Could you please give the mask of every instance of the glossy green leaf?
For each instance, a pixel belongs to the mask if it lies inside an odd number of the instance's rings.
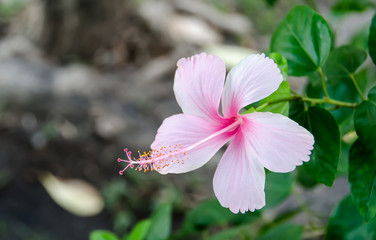
[[[260,105],[258,106],[262,106],[263,104],[267,104],[268,102],[272,102],[280,100],[287,98],[291,96],[289,84],[287,81],[283,81],[277,90],[269,96],[260,101]],[[264,108],[261,109],[262,112],[269,112],[278,113],[287,116],[289,112],[289,101],[282,101],[282,102],[269,105]]]
[[[350,46],[342,46],[332,51],[328,58],[327,62],[324,66],[324,70],[328,79],[328,81],[332,81],[338,83],[344,78],[348,78],[349,74],[354,74],[359,67],[364,63],[367,57],[367,53],[363,50]]]
[[[282,224],[278,226],[273,227],[258,238],[256,239],[260,240],[281,239],[295,240],[299,240],[302,239],[303,235],[303,226],[294,225],[290,224],[286,223],[288,224]]]
[[[266,204],[265,208],[269,208],[277,206],[281,202],[288,197],[292,190],[293,178],[291,174],[289,173],[278,173],[270,172],[266,174],[265,192],[266,198]]]
[[[278,67],[280,70],[283,77],[283,80],[286,80],[288,75],[288,66],[287,59],[280,54],[281,53],[271,52],[268,57],[272,59],[278,66]]]
[[[355,129],[360,139],[365,143],[373,149],[376,145],[376,87],[373,87],[370,91],[368,95],[368,100],[361,103],[356,109],[354,119],[354,123]]]
[[[366,224],[363,219],[356,207],[351,197],[352,196],[346,196],[336,207],[332,213],[328,224],[326,236],[325,240],[330,240],[334,239],[339,240],[362,239],[375,239],[376,237],[375,232],[376,222]]]
[[[306,6],[297,6],[291,10],[278,26],[272,36],[271,43],[271,51],[280,53],[287,59],[288,65],[288,71],[289,75],[298,76],[303,76],[315,71],[324,64],[330,52],[332,41],[330,29],[325,19],[312,9]]]
[[[150,228],[151,224],[151,220],[150,219],[146,219],[137,223],[137,224],[132,230],[127,238],[124,239],[129,240],[144,240]]]
[[[105,230],[97,230],[90,233],[89,240],[119,240],[119,239],[116,235],[109,231]]]
[[[315,140],[314,148],[311,155],[311,160],[303,165],[304,169],[310,177],[311,177],[316,181],[324,184],[328,186],[332,185],[336,176],[340,151],[340,134],[338,126],[333,116],[325,109],[317,107],[310,107],[308,111],[298,112],[291,117],[301,125],[311,132],[314,136]]]
[[[156,209],[151,218],[150,217],[151,223],[150,228],[146,238],[148,240],[165,240],[169,237],[171,229],[171,205],[167,204],[162,204]]]
[[[361,12],[365,10],[369,7],[375,6],[375,3],[371,1],[374,1],[372,0],[338,0],[332,7],[332,11],[335,12],[339,13],[356,12]]]
[[[357,207],[359,211],[364,218],[367,222],[376,217],[376,150],[374,146],[368,148],[359,138],[353,145],[350,150],[349,163],[349,180],[351,189],[351,193]]]
[[[367,84],[367,79],[361,76],[363,73],[358,71],[359,67],[364,63],[367,57],[367,53],[363,50],[355,48],[351,46],[342,46],[332,51],[327,60],[323,68],[328,80],[327,81],[327,89],[330,97],[334,99],[350,102],[359,102],[360,97],[354,85],[353,80],[356,81],[358,86],[363,90]],[[332,113],[340,126],[341,131],[345,133],[353,129],[353,118],[354,110],[350,108],[340,108],[332,111]]]
[[[369,42],[368,40],[369,52],[371,57],[375,65],[376,63],[376,14],[375,14],[372,20],[369,35]]]
[[[357,77],[355,74],[358,69],[365,61],[367,57],[367,53],[365,51],[355,48],[351,46],[342,46],[332,51],[327,60],[323,68],[328,80],[327,81],[327,85],[329,96],[335,99],[344,101],[355,102],[359,99],[359,95],[354,86],[353,79],[357,82]]]

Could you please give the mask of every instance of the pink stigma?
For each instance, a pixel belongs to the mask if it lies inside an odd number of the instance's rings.
[[[137,159],[136,158],[132,158],[131,153],[127,148],[123,149],[126,154],[126,159],[117,158],[117,162],[124,162],[127,164],[124,169],[119,172],[121,176],[128,167],[132,168],[136,165],[135,170],[147,172],[145,171],[151,171],[160,169],[169,166],[172,162],[183,163],[185,162],[182,158],[185,154],[185,149],[180,144],[175,146],[162,147],[158,150],[154,149],[146,153],[145,151],[142,155],[138,150],[139,155]]]

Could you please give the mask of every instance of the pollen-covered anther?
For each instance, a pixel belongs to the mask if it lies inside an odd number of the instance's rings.
[[[153,149],[151,151],[142,153],[138,150],[138,158],[132,158],[131,153],[127,148],[123,149],[126,154],[126,159],[117,158],[117,162],[124,162],[127,164],[123,170],[119,171],[119,173],[121,176],[128,167],[134,168],[136,170],[145,172],[150,170],[151,171],[157,170],[163,168],[169,167],[173,163],[183,164],[187,149],[184,149],[181,144],[173,146],[169,145],[168,147],[162,146],[159,150]]]

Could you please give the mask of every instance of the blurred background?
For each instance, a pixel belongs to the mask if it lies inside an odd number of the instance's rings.
[[[213,198],[212,179],[220,154],[202,168],[194,172],[177,175],[160,175],[154,172],[141,173],[128,170],[122,177],[117,173],[124,167],[115,160],[119,157],[124,157],[122,149],[126,147],[132,150],[148,151],[157,130],[164,118],[181,112],[172,91],[174,73],[178,59],[205,51],[222,57],[229,68],[249,54],[268,51],[271,34],[290,8],[299,4],[309,5],[319,11],[329,22],[336,37],[336,46],[356,40],[361,48],[365,43],[363,39],[352,39],[353,35],[363,31],[366,37],[373,11],[343,15],[337,1],[317,0],[165,0],[0,0],[0,239],[57,239],[87,239],[90,232],[96,229],[107,229],[123,236],[138,220],[148,217],[157,205],[167,202],[173,205],[173,218],[172,229],[179,229],[187,211],[202,201]],[[350,191],[345,178],[338,177],[332,189],[321,185],[309,191],[296,187],[312,208],[328,216],[335,203]],[[297,206],[299,198],[289,197],[281,205],[267,213],[269,217]],[[300,93],[304,87],[305,79],[289,78],[292,88]],[[309,222],[304,216],[296,215],[295,221]]]

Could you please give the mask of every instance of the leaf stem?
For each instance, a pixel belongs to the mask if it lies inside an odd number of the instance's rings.
[[[345,102],[333,99],[327,98],[322,99],[305,97],[296,95],[297,96],[286,97],[288,98],[283,98],[265,103],[256,108],[256,111],[260,111],[266,107],[270,105],[282,102],[289,101],[300,101],[309,102],[313,104],[319,104],[326,103],[335,105],[339,107],[346,107],[355,108],[357,105],[357,103],[355,103]],[[247,113],[246,111],[245,114]]]
[[[318,67],[318,70],[321,80],[323,90],[325,97],[329,99],[329,97],[326,86],[325,81],[325,77],[323,73],[321,66],[319,69]]]
[[[364,101],[366,100],[363,95],[357,82],[354,75],[353,74],[349,74],[350,77],[358,93],[363,101]]]

